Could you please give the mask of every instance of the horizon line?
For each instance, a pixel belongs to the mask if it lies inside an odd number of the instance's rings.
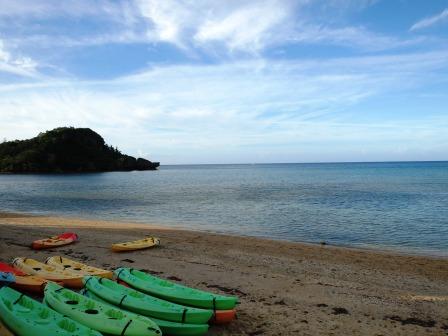
[[[443,163],[448,162],[448,158],[447,160],[408,160],[386,161],[331,161],[309,162],[266,162],[244,163],[180,163],[160,164],[160,166],[187,166],[208,165],[263,165],[286,164],[345,164],[350,163],[355,164],[360,163],[358,164],[365,163]]]

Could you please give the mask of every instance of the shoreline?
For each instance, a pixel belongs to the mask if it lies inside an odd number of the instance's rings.
[[[416,257],[420,257],[434,259],[448,260],[448,252],[443,252],[438,250],[431,253],[427,250],[418,251],[414,249],[405,251],[400,249],[386,246],[375,245],[363,246],[336,245],[325,242],[321,243],[317,242],[297,241],[279,238],[270,238],[262,236],[255,236],[233,233],[216,232],[211,230],[203,230],[185,227],[173,223],[167,225],[144,222],[123,221],[106,219],[102,220],[91,217],[64,216],[55,214],[41,214],[25,213],[4,211],[0,210],[0,225],[8,225],[8,223],[2,223],[2,218],[18,218],[22,219],[15,222],[17,224],[27,226],[36,226],[36,224],[43,227],[55,227],[62,226],[53,220],[57,217],[66,227],[77,228],[98,228],[118,230],[127,229],[145,229],[149,230],[154,229],[159,230],[191,232],[224,236],[229,237],[251,238],[281,243],[289,243],[316,247],[323,246],[328,248],[343,249],[355,251],[363,251],[389,255]],[[24,222],[23,218],[33,218],[39,220],[32,222],[26,219]],[[45,223],[45,219],[51,223]]]
[[[50,256],[61,255],[98,267],[113,269],[121,266],[142,269],[155,275],[194,287],[222,294],[239,295],[238,319],[228,325],[211,327],[208,336],[227,335],[329,335],[363,335],[367,336],[390,335],[448,335],[448,259],[394,254],[384,252],[315,244],[290,242],[251,237],[235,236],[188,230],[121,222],[52,217],[0,212],[0,261],[9,262],[16,256],[31,257],[41,261]],[[28,245],[34,240],[61,232],[62,228],[75,228],[80,237],[78,243],[52,250],[32,251]],[[114,253],[109,249],[112,243],[137,239],[148,234],[161,238],[161,246],[152,249],[122,253]]]

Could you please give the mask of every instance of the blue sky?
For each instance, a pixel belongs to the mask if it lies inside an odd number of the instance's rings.
[[[42,131],[60,126],[90,127],[104,136],[107,142],[130,154],[148,157],[166,164],[203,163],[310,162],[341,161],[448,160],[448,1],[434,0],[227,0],[136,0],[132,1],[82,0],[0,0],[0,137],[7,140],[28,138]]]

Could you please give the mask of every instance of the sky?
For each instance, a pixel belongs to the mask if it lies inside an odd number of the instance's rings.
[[[126,0],[0,0],[0,141],[30,138],[43,131],[62,126],[89,127],[101,134],[107,142],[127,154],[145,157],[163,164],[374,161],[448,160],[448,0]]]

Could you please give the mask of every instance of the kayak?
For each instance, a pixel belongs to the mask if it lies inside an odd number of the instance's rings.
[[[235,308],[238,298],[234,296],[228,296],[220,295],[188,287],[163,279],[154,276],[134,269],[126,268],[119,268],[113,272],[116,278],[125,282],[134,288],[141,291],[154,296],[173,302],[194,307],[217,310],[231,310]]]
[[[5,286],[7,286],[15,282],[15,277],[13,273],[8,272],[4,272],[0,271],[0,287]]]
[[[10,331],[18,336],[34,336],[38,335],[53,336],[101,336],[101,334],[74,321],[50,309],[44,305],[8,287],[3,287],[0,291],[0,318],[2,322]]]
[[[209,321],[213,314],[213,310],[207,310],[183,306],[151,296],[121,285],[111,280],[94,277],[84,277],[84,283],[86,288],[97,296],[112,304],[117,305],[121,308],[143,315],[156,318],[175,322],[199,324],[205,324]]]
[[[229,310],[216,310],[212,319],[210,322],[216,324],[226,324],[231,322],[236,319],[236,309],[231,309]]]
[[[201,336],[207,333],[209,327],[208,324],[192,324],[175,322],[163,320],[151,317],[151,320],[155,322],[159,327],[162,331],[163,335],[182,336]],[[101,298],[97,296],[89,290],[85,289],[82,290],[82,294],[90,298],[105,304],[110,304],[105,301]]]
[[[57,247],[67,245],[77,241],[79,236],[75,233],[68,232],[60,235],[50,237],[43,239],[37,240],[32,243],[32,248],[36,250]]]
[[[15,278],[15,282],[11,284],[11,287],[20,290],[38,293],[42,293],[46,283],[48,281],[39,277],[27,274],[5,263],[0,263],[0,272],[8,272],[13,273]]]
[[[104,304],[53,283],[48,283],[45,289],[44,301],[50,307],[60,313],[84,325],[109,335],[144,336],[161,336],[161,332],[159,328],[153,321],[148,318],[132,313]]]
[[[160,240],[157,238],[153,237],[149,237],[144,239],[133,241],[121,243],[117,243],[112,245],[112,250],[116,252],[130,251],[144,249],[160,245]]]
[[[49,257],[45,262],[45,263],[51,266],[61,269],[69,271],[75,271],[80,273],[84,275],[93,275],[108,278],[112,278],[113,272],[99,268],[93,267],[73,260],[60,256]]]
[[[14,335],[4,324],[1,320],[0,318],[0,336],[14,336]]]
[[[83,275],[74,271],[71,272],[59,269],[55,267],[45,264],[33,259],[29,258],[15,258],[13,261],[13,266],[18,269],[28,274],[35,275],[45,279],[59,282],[68,287],[81,288],[83,285],[82,281]]]

